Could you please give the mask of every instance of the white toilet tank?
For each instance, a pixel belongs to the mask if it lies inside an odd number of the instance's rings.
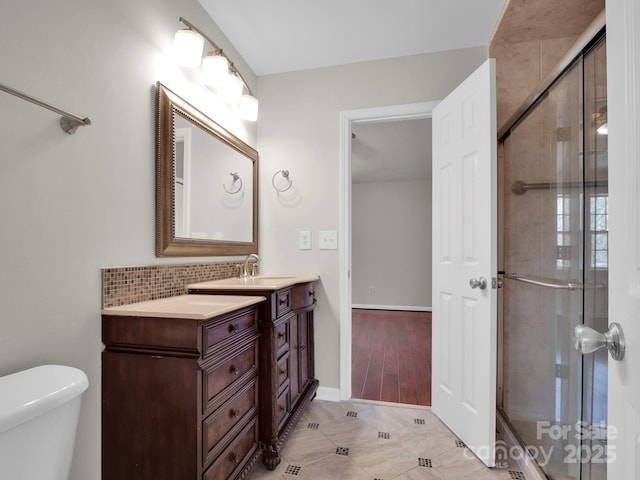
[[[88,386],[87,376],[81,370],[71,367],[55,365],[44,365],[5,376],[0,378],[0,480],[67,480],[71,463],[81,402],[81,395]]]

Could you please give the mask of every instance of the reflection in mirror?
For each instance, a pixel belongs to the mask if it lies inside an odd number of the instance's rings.
[[[237,255],[257,252],[257,152],[158,82],[158,99],[157,206],[157,256],[184,256]]]
[[[252,241],[252,191],[244,187],[244,179],[251,185],[253,162],[245,156],[193,124],[181,114],[175,114],[174,119],[175,143],[175,231],[177,237],[248,242]],[[237,175],[236,181],[230,173]]]

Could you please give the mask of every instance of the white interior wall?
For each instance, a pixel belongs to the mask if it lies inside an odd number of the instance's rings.
[[[189,83],[197,74],[178,69],[167,58],[180,15],[195,23],[224,48],[254,89],[255,77],[195,0],[55,0],[1,0],[0,5],[0,82],[92,120],[92,126],[82,127],[73,135],[66,135],[58,125],[59,116],[0,91],[0,219],[3,233],[0,261],[0,376],[44,363],[67,364],[83,369],[91,384],[84,396],[70,480],[100,479],[100,304],[100,267],[109,266],[206,261],[213,258],[155,259],[155,81],[161,80],[253,146],[256,142],[256,124],[243,124],[211,95]]]
[[[352,183],[352,304],[383,307],[400,307],[431,308],[431,184],[430,180],[416,180]]]
[[[338,230],[342,205],[339,193],[340,178],[339,151],[339,115],[341,111],[441,100],[487,58],[486,47],[472,48],[260,77],[258,81],[258,94],[261,104],[258,130],[260,158],[260,229],[261,253],[264,270],[276,272],[312,272],[320,274],[321,282],[317,289],[318,300],[315,317],[316,375],[323,387],[338,388],[340,383],[339,347],[340,343],[340,287],[338,250],[318,250],[318,230]],[[284,194],[277,194],[271,184],[272,175],[282,168],[290,170],[293,188]],[[299,230],[312,230],[312,250],[297,250]]]

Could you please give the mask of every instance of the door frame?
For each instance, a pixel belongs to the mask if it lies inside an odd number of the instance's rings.
[[[638,55],[640,51],[640,8],[635,0],[610,1],[606,0],[607,37],[607,92],[609,135],[608,139],[609,171],[609,247],[610,251],[609,276],[609,322],[619,322],[623,328],[627,346],[625,357],[620,363],[609,358],[608,369],[608,424],[617,430],[609,437],[608,448],[612,448],[617,459],[607,463],[607,479],[637,478],[640,473],[640,450],[636,441],[640,436],[640,384],[636,370],[640,365],[640,329],[637,323],[640,300],[640,253],[638,249],[639,231],[638,213],[640,209],[640,170],[637,164],[640,153],[640,144],[637,138],[637,129],[640,124],[640,98],[638,94],[640,66]]]
[[[340,112],[340,217],[339,222],[341,234],[339,238],[339,290],[340,294],[339,307],[340,329],[340,377],[339,400],[349,400],[352,394],[351,387],[352,327],[352,280],[351,276],[352,254],[352,235],[351,220],[352,214],[351,149],[352,124],[370,124],[386,122],[396,120],[406,120],[431,118],[433,109],[440,101],[433,101],[344,111]]]

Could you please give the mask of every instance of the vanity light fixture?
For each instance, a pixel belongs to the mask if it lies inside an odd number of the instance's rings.
[[[229,65],[225,56],[218,54],[208,54],[202,60],[202,80],[205,85],[212,88],[217,91],[222,88],[227,80]]]
[[[184,29],[176,32],[174,37],[173,52],[174,58],[181,66],[194,67],[200,64],[204,43],[204,39],[194,31],[189,29]]]
[[[608,117],[607,106],[602,106],[599,110],[594,116],[594,121],[597,133],[601,135],[608,135]]]
[[[602,124],[597,130],[597,134],[598,133],[601,135],[608,135],[608,124],[606,123]]]
[[[256,121],[258,116],[258,107],[259,103],[245,80],[220,47],[195,26],[181,16],[179,20],[186,28],[177,32],[174,38],[174,54],[178,63],[184,66],[202,66],[202,80],[204,84],[219,93],[230,104],[238,105],[239,111],[242,118],[249,121]],[[205,42],[212,51],[207,53],[202,59]]]
[[[258,100],[254,97],[246,94],[241,96],[239,107],[240,113],[243,118],[249,121],[256,121],[258,114]]]
[[[231,104],[239,104],[241,98],[243,93],[243,88],[244,86],[242,81],[239,77],[232,73],[229,73],[225,82],[220,92],[225,101]]]

